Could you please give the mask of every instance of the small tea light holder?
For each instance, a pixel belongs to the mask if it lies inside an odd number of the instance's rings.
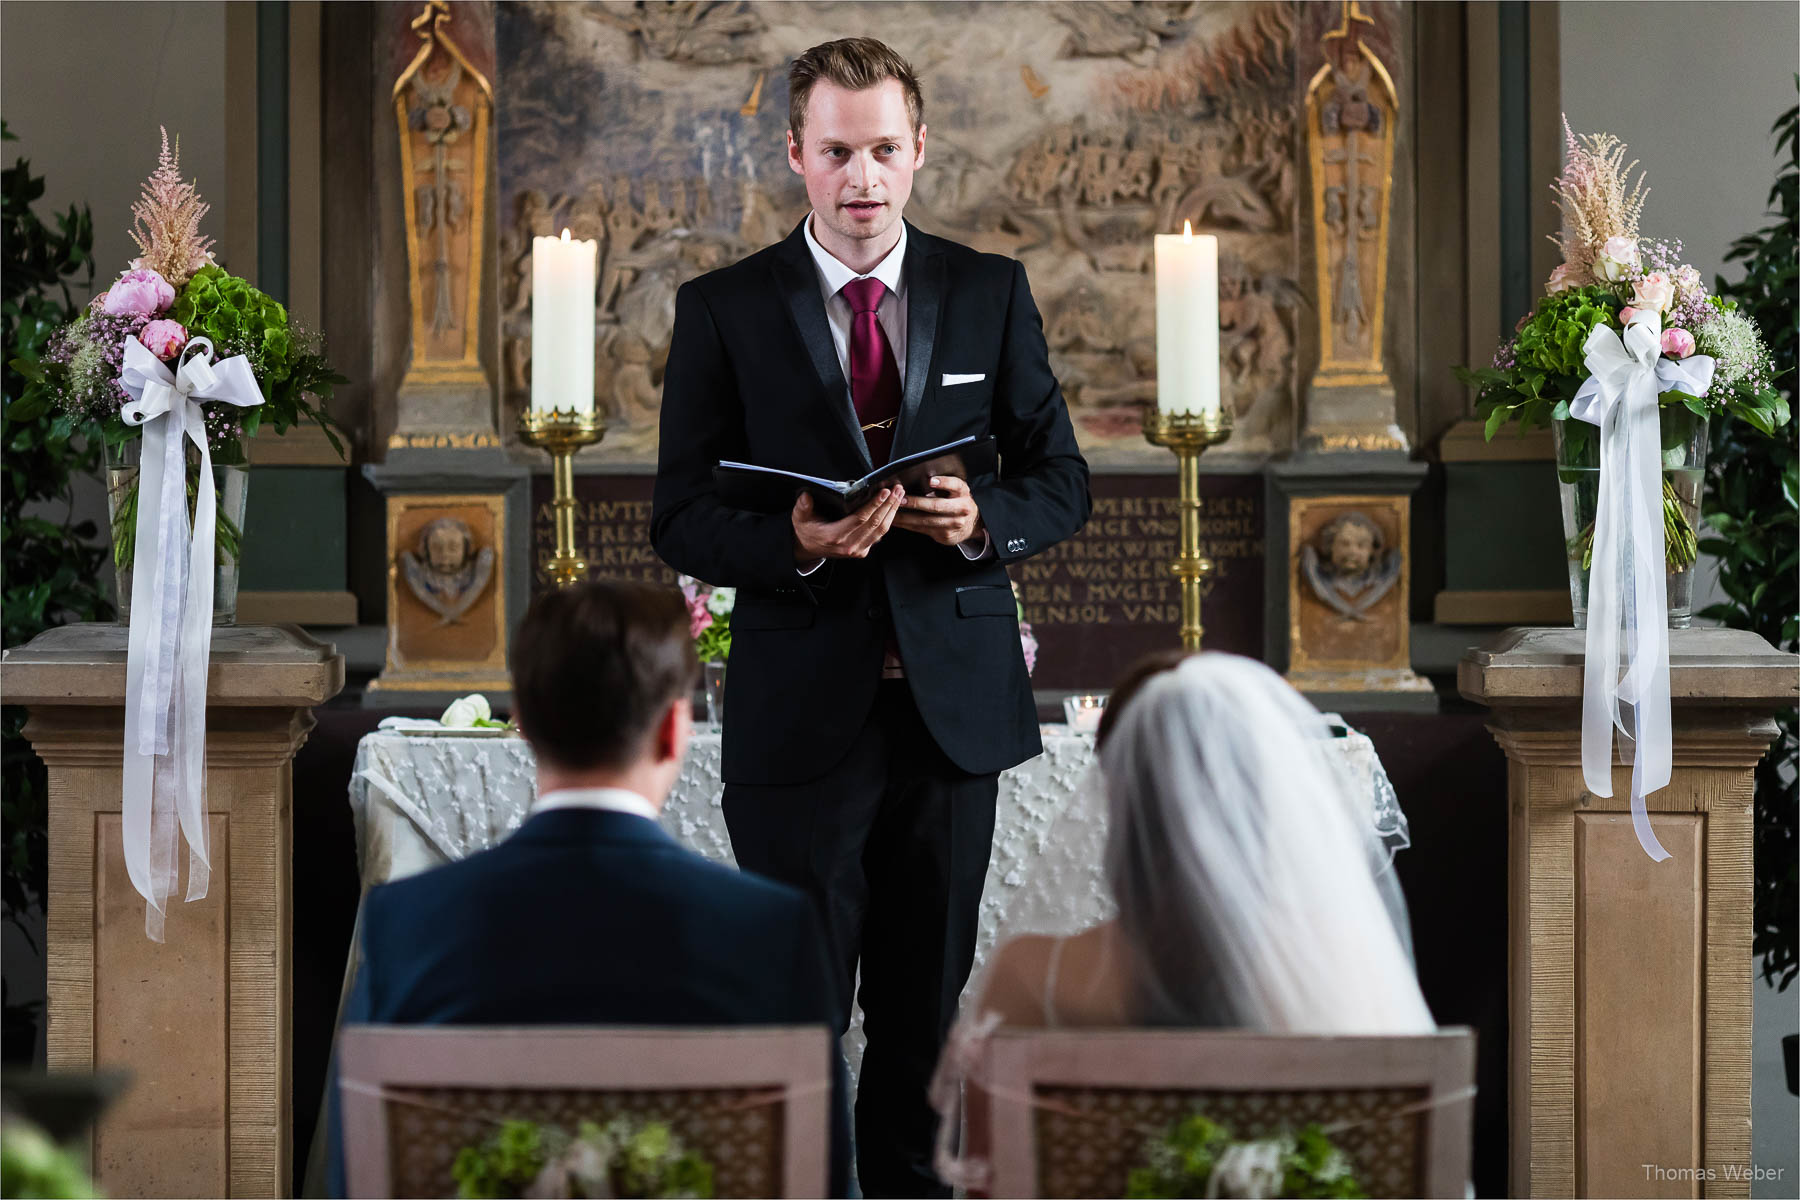
[[[1064,698],[1063,703],[1066,723],[1074,733],[1096,733],[1104,713],[1107,700],[1105,695],[1072,695]]]

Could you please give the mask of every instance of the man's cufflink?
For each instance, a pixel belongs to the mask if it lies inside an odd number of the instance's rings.
[[[1027,539],[1015,537],[1008,540],[1007,545],[1007,549],[1008,553],[1021,553],[1027,548]]]

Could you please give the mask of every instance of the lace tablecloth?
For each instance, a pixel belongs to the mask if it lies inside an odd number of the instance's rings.
[[[357,830],[360,870],[364,888],[413,874],[493,845],[520,826],[535,796],[534,762],[527,744],[515,737],[423,736],[378,730],[361,740],[349,789]],[[974,978],[978,980],[1010,898],[1020,889],[1052,823],[1083,784],[1095,759],[1093,735],[1072,733],[1065,725],[1043,727],[1044,754],[1001,775],[993,852],[982,899]],[[662,817],[663,827],[686,846],[712,859],[735,865],[722,809],[720,728],[701,724]],[[1097,805],[1058,829],[1059,842],[1079,842],[1081,866],[1057,890],[1059,924],[1076,929],[1111,915],[1101,865],[1105,831]],[[1369,788],[1372,821],[1393,849],[1407,845],[1406,820],[1370,740],[1348,729],[1336,742],[1353,774]]]

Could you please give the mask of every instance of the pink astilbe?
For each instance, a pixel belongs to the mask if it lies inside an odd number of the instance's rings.
[[[1583,284],[1596,282],[1592,267],[1602,245],[1615,235],[1636,239],[1646,190],[1641,172],[1634,186],[1627,178],[1638,162],[1623,163],[1626,146],[1611,134],[1574,135],[1565,118],[1566,160],[1560,177],[1551,185],[1562,217],[1562,230],[1551,238],[1558,246],[1573,278]]]
[[[194,184],[182,182],[179,172],[179,140],[172,153],[166,129],[162,129],[162,147],[156,171],[146,180],[140,200],[131,207],[134,220],[132,236],[143,254],[137,265],[157,271],[175,288],[180,289],[197,271],[213,262],[212,239],[199,235],[199,223],[211,207],[201,200]]]

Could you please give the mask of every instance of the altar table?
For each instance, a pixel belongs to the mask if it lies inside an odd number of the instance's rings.
[[[497,843],[522,823],[535,796],[535,767],[529,747],[518,737],[419,736],[380,729],[360,741],[349,789],[357,829],[359,866],[364,889],[461,858]],[[1042,728],[1043,754],[1001,775],[993,850],[981,904],[974,977],[978,979],[1009,903],[1023,885],[1052,824],[1082,786],[1098,786],[1089,776],[1095,760],[1095,737],[1054,724]],[[663,827],[687,847],[714,860],[735,866],[722,808],[720,727],[701,723],[661,817]],[[1057,889],[1055,924],[1069,931],[1085,927],[1112,915],[1102,868],[1105,831],[1100,806],[1085,806],[1057,832],[1059,841],[1073,844],[1081,867]],[[1370,820],[1391,850],[1407,845],[1407,822],[1369,738],[1351,729],[1333,742],[1370,799]]]

